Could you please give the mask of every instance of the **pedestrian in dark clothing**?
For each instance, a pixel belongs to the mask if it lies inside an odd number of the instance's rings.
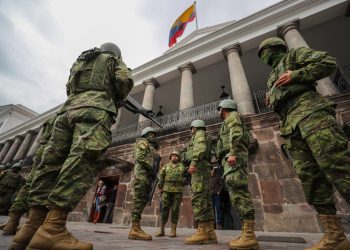
[[[209,183],[210,185],[210,194],[212,198],[212,202],[215,215],[216,223],[216,229],[220,230],[224,229],[222,227],[222,218],[221,207],[220,194],[222,190],[222,184],[220,172],[218,167],[215,167],[211,170]]]

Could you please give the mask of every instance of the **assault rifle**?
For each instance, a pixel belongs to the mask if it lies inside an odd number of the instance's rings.
[[[156,190],[158,183],[159,179],[158,181],[157,172],[158,174],[161,158],[159,155],[156,155],[154,160],[153,167],[154,172],[153,173],[151,179],[152,177],[151,184],[151,189],[148,195],[148,200],[147,205],[150,206],[151,206],[151,204],[155,190]]]
[[[122,105],[128,110],[134,114],[138,113],[145,117],[149,119],[157,125],[162,128],[163,126],[158,121],[153,118],[154,114],[152,110],[146,110],[146,109],[142,107],[142,105],[135,100],[135,99],[128,95],[124,101]]]

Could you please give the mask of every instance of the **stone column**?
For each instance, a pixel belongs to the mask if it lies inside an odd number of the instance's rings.
[[[298,48],[303,47],[310,48],[306,41],[304,39],[299,31],[300,24],[300,20],[296,20],[282,26],[278,27],[278,35],[282,38],[284,39],[287,44],[288,48]],[[327,77],[317,81],[317,86],[316,88],[319,93],[324,96],[332,96],[340,93],[336,86],[333,84],[332,80],[328,77]]]
[[[2,164],[3,160],[8,152],[13,142],[13,140],[7,140],[4,145],[0,153],[0,161]]]
[[[192,63],[187,63],[183,65],[178,67],[178,69],[181,73],[181,82],[180,99],[179,110],[183,110],[185,109],[194,107],[194,101],[193,86],[192,75],[196,73],[196,69]]]
[[[33,156],[36,152],[36,151],[40,145],[40,141],[42,137],[43,131],[43,127],[41,127],[35,139],[28,152],[26,157],[28,157]]]
[[[238,110],[242,115],[251,114],[255,114],[255,112],[253,100],[247,79],[240,59],[241,53],[241,48],[239,44],[240,43],[236,43],[227,47],[222,50],[228,63],[231,85],[233,99],[236,101]]]
[[[111,130],[115,130],[119,128],[122,114],[122,108],[119,108],[118,110],[118,114],[116,118],[115,123],[112,125]]]
[[[144,81],[143,82],[144,86],[145,84],[145,91],[143,100],[142,105],[146,110],[153,110],[154,99],[155,89],[159,87],[159,85],[158,81],[154,78],[151,78]],[[142,122],[147,120],[149,120],[141,115],[139,117],[139,122]]]
[[[23,140],[23,136],[19,135],[18,134],[15,138],[15,140],[5,157],[3,161],[3,163],[11,162],[13,159],[15,155]]]
[[[16,154],[14,158],[14,161],[17,161],[23,159],[25,156],[25,154],[28,150],[29,146],[32,141],[34,134],[35,134],[34,131],[30,130],[29,129],[26,134],[24,139]]]

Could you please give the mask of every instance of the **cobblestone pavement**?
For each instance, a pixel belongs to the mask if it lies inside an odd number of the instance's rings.
[[[240,231],[223,230],[217,231],[218,239],[219,243],[215,245],[191,246],[184,245],[184,239],[194,233],[195,229],[178,229],[178,237],[174,238],[170,238],[166,236],[157,238],[154,236],[152,241],[144,241],[128,240],[129,227],[110,224],[96,224],[81,222],[68,222],[68,229],[80,240],[90,242],[94,244],[94,250],[108,250],[123,249],[134,250],[143,249],[147,250],[166,249],[204,249],[209,250],[224,249],[228,249],[227,243],[235,236],[239,235]],[[315,243],[321,238],[321,234],[286,233],[257,232],[260,248],[262,250],[301,250],[313,243]],[[7,249],[13,237],[0,235],[0,250]],[[155,234],[158,228],[147,227],[142,228],[148,233]],[[6,221],[8,217],[0,216],[0,224]],[[169,233],[170,229],[166,227],[166,233]]]

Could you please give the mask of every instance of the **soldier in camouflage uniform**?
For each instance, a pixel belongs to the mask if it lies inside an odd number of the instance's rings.
[[[241,117],[237,110],[237,105],[232,99],[226,99],[221,101],[218,107],[220,117],[224,120],[221,127],[217,143],[216,156],[224,169],[224,174],[225,184],[229,194],[232,205],[238,211],[240,219],[242,222],[242,232],[239,238],[230,241],[229,244],[230,249],[260,249],[254,233],[254,223],[255,213],[252,201],[251,195],[248,189],[248,177],[247,168],[248,156],[249,134],[248,130],[244,125]]]
[[[38,165],[39,165],[44,148],[50,137],[53,127],[56,116],[54,116],[46,121],[43,125],[43,131],[42,136],[40,140],[40,145],[35,154],[34,153],[32,168],[24,186],[21,188],[16,197],[15,200],[9,210],[9,221],[4,225],[3,230],[3,235],[15,235],[21,216],[28,211],[29,208],[27,200],[28,198],[30,186],[34,175]]]
[[[154,140],[156,133],[155,129],[151,127],[147,127],[141,131],[141,138],[137,139],[134,145],[134,158],[135,162],[134,171],[135,177],[133,189],[133,195],[131,217],[131,221],[132,223],[128,238],[136,240],[152,240],[152,236],[146,233],[141,229],[140,225],[141,215],[147,203],[148,199],[148,195],[152,187],[151,181],[153,176],[157,174],[154,170],[154,162],[156,154],[154,146]]]
[[[68,98],[58,113],[51,136],[44,150],[41,161],[33,178],[29,194],[30,216],[23,227],[17,233],[13,240],[10,249],[22,249],[26,247],[34,249],[93,249],[92,244],[79,241],[69,233],[65,226],[68,214],[74,208],[89,189],[98,170],[97,160],[110,144],[111,140],[110,128],[116,116],[120,103],[127,95],[133,87],[133,82],[130,69],[128,69],[122,60],[119,48],[114,43],[104,43],[100,48],[96,48],[83,52],[72,66],[66,87]],[[36,227],[43,224],[38,230]]]
[[[205,130],[206,128],[205,122],[201,120],[194,120],[191,124],[191,130],[192,136],[188,146],[185,151],[185,162],[191,162],[188,171],[191,175],[192,205],[195,217],[195,221],[198,223],[197,232],[193,235],[185,240],[185,244],[198,244],[217,243],[217,237],[214,228],[215,224],[214,220],[215,220],[209,188],[209,183],[211,167],[211,140]]]
[[[263,41],[260,45],[258,55],[264,63],[272,66],[273,70],[270,74],[267,84],[269,90],[267,94],[267,100],[269,104],[279,115],[282,121],[281,128],[281,135],[286,141],[286,147],[295,169],[301,180],[307,201],[317,210],[325,234],[317,245],[307,249],[350,249],[350,244],[345,236],[339,219],[336,215],[336,209],[333,197],[335,187],[346,201],[350,201],[350,153],[347,147],[348,142],[344,133],[336,122],[335,111],[331,102],[315,91],[316,81],[330,75],[336,68],[336,61],[325,52],[304,48],[292,49],[288,51],[285,42],[279,38],[270,38]]]
[[[17,163],[16,163],[12,165],[10,170],[5,172],[2,177],[0,181],[0,214],[5,215],[8,213],[8,209],[9,209],[16,195],[25,182],[25,179],[18,173],[21,169],[21,164]]]
[[[186,184],[185,173],[186,169],[184,165],[180,162],[180,156],[179,152],[175,151],[170,154],[170,162],[163,166],[159,174],[159,181],[158,188],[160,189],[162,206],[161,215],[161,223],[160,230],[155,237],[165,236],[165,225],[168,220],[170,210],[171,208],[171,220],[172,224],[170,236],[168,237],[176,237],[176,229],[178,221],[179,215],[179,210],[182,199],[183,186]]]

